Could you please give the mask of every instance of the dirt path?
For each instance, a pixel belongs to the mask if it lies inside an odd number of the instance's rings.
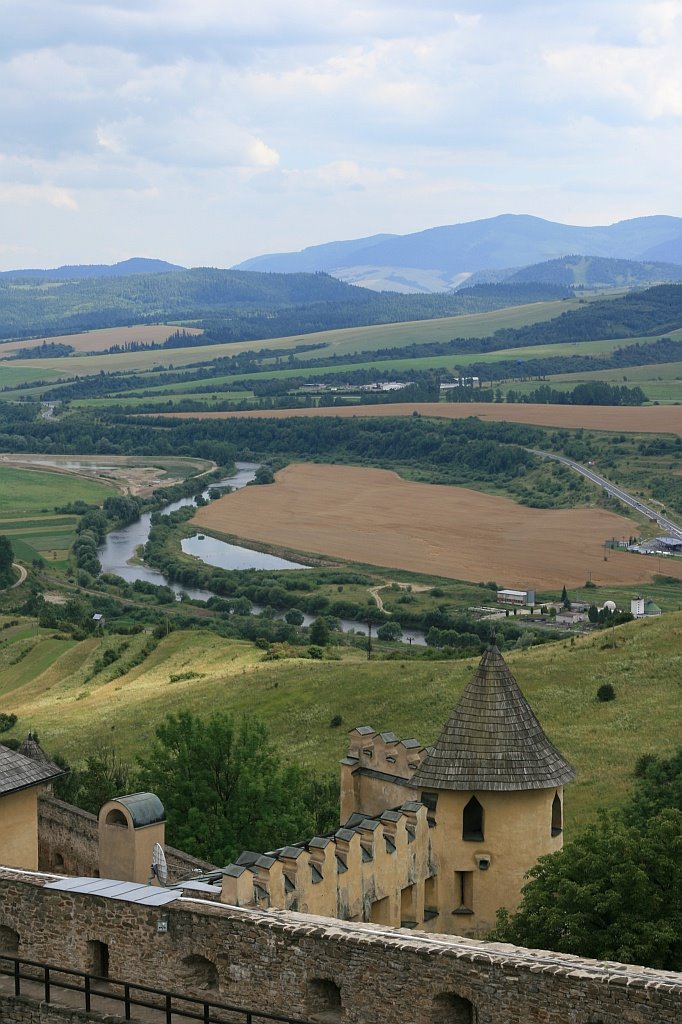
[[[26,568],[22,565],[20,563],[14,562],[12,567],[19,570],[19,579],[15,583],[11,585],[10,589],[14,589],[20,586],[26,579],[28,574]]]

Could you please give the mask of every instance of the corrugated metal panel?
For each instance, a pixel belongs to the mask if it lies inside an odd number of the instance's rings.
[[[45,888],[97,896],[150,906],[160,906],[171,902],[179,898],[182,893],[178,890],[172,890],[133,882],[110,879],[79,877],[75,878],[66,878],[45,884]]]

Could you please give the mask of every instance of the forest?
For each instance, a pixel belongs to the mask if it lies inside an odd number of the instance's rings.
[[[207,331],[200,344],[266,338],[335,328],[426,319],[484,311],[545,300],[569,297],[566,289],[544,284],[483,285],[458,293],[426,295],[377,292],[347,284],[324,273],[283,274],[211,269],[198,269],[162,274],[141,274],[124,277],[98,277],[66,281],[0,280],[0,340],[53,335],[110,327],[169,321],[191,321]]]

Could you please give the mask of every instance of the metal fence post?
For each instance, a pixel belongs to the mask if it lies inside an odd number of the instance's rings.
[[[50,969],[46,966],[44,969],[44,986],[45,1002],[49,1004],[50,1002]]]
[[[125,1019],[127,1021],[131,1020],[131,1013],[130,990],[130,984],[125,984],[124,989],[124,997]]]
[[[86,1012],[90,1012],[91,1008],[91,995],[90,976],[85,974],[84,982],[85,1004],[85,1008]]]
[[[15,996],[19,996],[21,988],[20,980],[21,982],[20,964],[20,960],[14,960],[14,980]]]
[[[172,998],[170,994],[166,994],[165,1000],[166,1020],[166,1024],[172,1024]]]

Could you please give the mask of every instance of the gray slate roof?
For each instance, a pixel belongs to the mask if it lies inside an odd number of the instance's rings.
[[[575,779],[575,770],[548,740],[497,647],[492,644],[487,650],[444,728],[437,742],[412,776],[409,784],[416,788],[454,790],[495,790],[502,791],[543,789],[562,785]]]
[[[51,768],[58,772],[64,773],[64,769],[60,769],[47,755],[30,730],[25,739],[18,748],[18,753],[24,756]]]
[[[52,779],[67,773],[52,763],[47,764],[35,761],[0,744],[0,795],[5,795],[48,782]]]
[[[131,815],[134,827],[142,827],[159,822],[165,821],[165,810],[158,796],[149,792],[140,792],[138,793],[115,797],[115,801],[125,806]]]

